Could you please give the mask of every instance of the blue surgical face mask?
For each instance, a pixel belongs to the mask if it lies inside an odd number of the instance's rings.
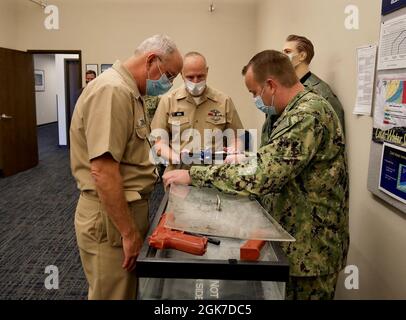
[[[262,97],[265,87],[264,88],[262,91],[261,95],[254,97],[254,101],[256,106],[259,110],[263,112],[269,116],[277,115],[277,113],[276,109],[274,105],[274,94],[272,97],[272,102],[271,106],[266,106],[263,101]]]
[[[158,64],[158,68],[161,73],[161,77],[157,80],[155,80],[147,79],[146,88],[146,95],[153,96],[158,96],[164,94],[170,90],[173,85],[166,75],[162,73]]]

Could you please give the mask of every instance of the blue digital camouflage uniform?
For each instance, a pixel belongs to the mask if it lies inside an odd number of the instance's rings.
[[[298,94],[286,108],[275,124],[269,139],[258,151],[256,161],[247,164],[200,167],[192,167],[190,171],[193,185],[198,186],[212,185],[224,192],[258,196],[262,206],[295,238],[297,242],[281,244],[289,259],[291,281],[288,286],[287,297],[305,298],[330,297],[320,284],[320,277],[336,279],[327,281],[336,284],[337,273],[345,267],[349,243],[348,214],[348,203],[349,193],[347,165],[344,136],[337,116],[327,100],[307,90]],[[297,288],[300,294],[291,291],[293,279],[298,286],[307,281],[305,287]],[[334,287],[328,290],[334,294]]]
[[[335,94],[331,89],[327,83],[322,80],[314,74],[309,72],[309,76],[305,76],[305,81],[302,80],[303,85],[308,89],[313,91],[318,94],[324,98],[330,103],[337,115],[343,128],[343,132],[345,133],[345,123],[343,106]],[[261,143],[262,147],[266,141],[269,137],[274,125],[276,122],[279,116],[275,115],[276,116],[267,117],[262,128]]]

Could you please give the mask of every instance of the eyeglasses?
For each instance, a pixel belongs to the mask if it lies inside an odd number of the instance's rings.
[[[165,74],[170,82],[173,82],[174,80],[177,76],[178,75],[173,75],[171,72],[167,71],[166,70]],[[163,73],[160,68],[158,63],[158,68],[161,74]],[[160,62],[162,63],[162,61],[161,57],[157,56]]]

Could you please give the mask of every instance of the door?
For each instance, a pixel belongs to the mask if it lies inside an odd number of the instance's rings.
[[[65,91],[66,103],[66,119],[67,139],[67,143],[69,147],[70,136],[69,135],[71,120],[76,103],[78,98],[82,91],[81,84],[81,67],[80,63],[78,59],[65,59],[65,85],[66,93]]]
[[[8,49],[0,48],[0,143],[1,147],[0,162],[1,170],[4,176],[9,176],[31,168],[38,164],[38,147],[37,142],[36,119],[35,94],[34,80],[33,59],[31,54],[24,52]]]

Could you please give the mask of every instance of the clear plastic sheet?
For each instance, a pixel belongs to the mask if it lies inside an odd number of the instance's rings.
[[[296,240],[283,229],[280,225],[258,202],[247,197],[224,194],[215,189],[207,188],[198,188],[187,186],[177,186],[175,185],[171,187],[168,204],[166,211],[170,216],[165,226],[172,229],[194,233],[227,238],[260,240],[286,242],[291,242]]]

